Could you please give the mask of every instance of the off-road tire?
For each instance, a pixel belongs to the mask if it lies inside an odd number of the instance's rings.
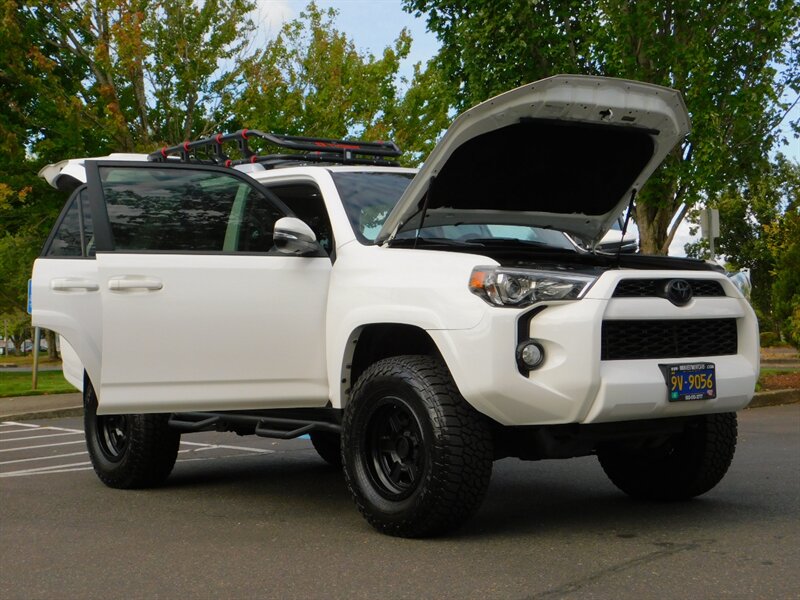
[[[153,487],[162,484],[173,469],[176,460],[181,433],[170,428],[167,423],[169,415],[157,414],[97,415],[97,396],[87,376],[84,383],[84,423],[87,446],[93,467],[100,480],[110,487],[124,489]]]
[[[403,537],[420,537],[440,534],[456,528],[472,516],[480,506],[490,482],[493,458],[492,438],[487,419],[468,405],[460,395],[446,367],[440,360],[427,356],[398,356],[376,362],[365,370],[354,387],[350,401],[345,409],[342,427],[342,452],[346,482],[359,511],[374,528],[383,533]]]
[[[718,484],[726,473],[733,459],[737,438],[737,418],[735,412],[702,416],[692,420],[687,426],[683,433],[673,436],[657,446],[632,448],[623,444],[606,445],[598,450],[599,461],[610,480],[621,490],[632,497],[642,500],[673,501],[684,500],[706,493]]]
[[[324,431],[315,431],[310,433],[310,438],[313,446],[320,457],[330,465],[337,468],[341,468],[342,464],[341,451],[341,436],[336,433]]]

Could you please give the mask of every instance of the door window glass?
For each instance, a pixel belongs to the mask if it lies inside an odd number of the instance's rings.
[[[106,206],[116,251],[217,252],[270,252],[273,248],[272,238],[275,221],[283,216],[265,196],[246,182],[234,176],[216,171],[151,167],[145,168],[101,167],[100,174]]]
[[[71,198],[62,219],[58,223],[44,255],[49,256],[92,257],[95,255],[92,220],[88,202],[88,197],[85,186]]]
[[[268,188],[294,212],[296,216],[307,224],[315,234],[318,241],[327,254],[331,255],[333,248],[333,237],[331,223],[320,190],[314,185],[307,183],[288,184],[271,186]]]

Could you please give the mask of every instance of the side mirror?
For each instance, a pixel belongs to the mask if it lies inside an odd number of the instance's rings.
[[[317,243],[315,234],[309,226],[301,220],[293,217],[283,217],[276,222],[274,227],[273,238],[274,243],[278,251],[284,254],[295,255],[305,255],[318,253],[321,246]]]

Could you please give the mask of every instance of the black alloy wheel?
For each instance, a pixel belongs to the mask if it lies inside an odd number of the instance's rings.
[[[84,425],[87,447],[94,470],[101,481],[110,487],[123,489],[152,487],[162,484],[173,469],[177,456],[181,433],[170,428],[168,424],[169,414],[132,414],[98,415],[98,398],[89,378],[84,376]]]
[[[492,436],[488,420],[469,405],[460,395],[446,366],[437,357],[416,355],[386,358],[373,364],[362,373],[345,408],[342,426],[342,455],[345,478],[350,492],[359,510],[369,523],[380,532],[401,537],[420,537],[440,534],[457,528],[473,515],[480,506],[490,481],[493,457]]]
[[[124,456],[129,443],[129,421],[126,415],[110,415],[108,416],[98,416],[96,433],[99,446],[106,458],[112,462],[119,462]]]
[[[427,468],[427,462],[423,444],[423,435],[419,421],[407,404],[401,398],[390,396],[377,402],[368,418],[366,452],[369,457],[368,472],[377,491],[385,498],[392,500],[401,500],[410,496],[423,478]]]

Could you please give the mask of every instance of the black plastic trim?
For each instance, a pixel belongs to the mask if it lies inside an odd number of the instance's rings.
[[[55,234],[60,227],[70,209],[79,196],[81,191],[87,187],[85,184],[72,192],[65,203],[41,250],[39,258],[55,258],[80,259],[84,258],[91,259],[95,257],[73,256],[67,256],[63,255],[55,256],[46,256],[54,240]]]
[[[531,340],[530,331],[530,323],[532,319],[546,309],[550,305],[544,304],[538,304],[520,315],[517,320],[517,334],[515,354],[515,359],[518,356],[517,351],[523,343]],[[520,373],[524,376],[529,376],[531,369],[527,368],[521,361],[516,360],[517,367]]]

